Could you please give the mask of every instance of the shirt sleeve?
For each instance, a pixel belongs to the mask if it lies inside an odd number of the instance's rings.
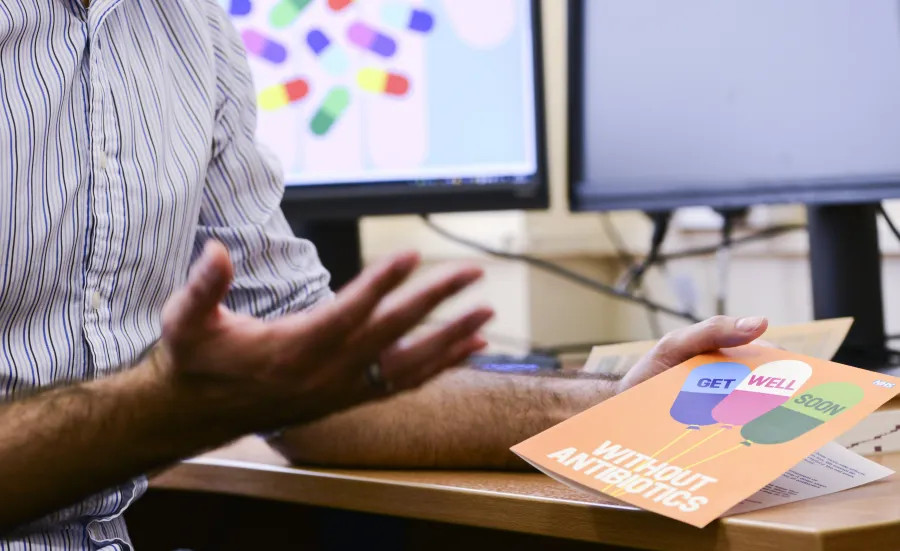
[[[277,161],[260,147],[255,140],[256,118],[256,100],[252,79],[243,44],[224,11],[213,1],[210,18],[217,77],[216,111],[211,160],[203,188],[194,256],[198,255],[207,239],[216,239],[227,247],[234,265],[235,279],[225,304],[233,310],[263,318],[274,318],[289,312],[306,309],[333,296],[329,286],[329,274],[320,262],[316,249],[309,241],[295,237],[280,208],[284,190],[283,175]]]

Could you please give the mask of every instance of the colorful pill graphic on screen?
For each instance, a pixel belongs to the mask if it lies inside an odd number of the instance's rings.
[[[673,419],[694,429],[716,423],[711,411],[730,394],[745,378],[750,372],[750,368],[745,365],[734,362],[717,362],[698,366],[691,371],[671,407],[670,414]]]
[[[392,38],[361,22],[356,22],[351,25],[347,33],[349,41],[360,48],[368,50],[383,57],[391,57],[396,51],[396,43]]]
[[[818,385],[748,423],[742,428],[741,433],[747,444],[751,443],[762,444],[778,444],[787,442],[805,434],[815,428],[840,415],[862,401],[865,393],[858,385],[844,382],[831,382]]]
[[[311,2],[311,0],[281,0],[273,6],[269,14],[269,22],[272,27],[276,29],[283,29],[293,24],[302,12]]]
[[[405,95],[409,89],[409,82],[407,78],[401,75],[374,68],[363,68],[357,74],[357,81],[359,86],[364,90],[369,92],[393,95]]]
[[[333,43],[320,29],[313,29],[307,35],[307,43],[311,49],[317,56],[324,69],[333,76],[339,76],[347,71],[350,62],[346,53],[340,45]]]
[[[751,372],[726,399],[713,409],[712,414],[716,421],[725,425],[742,425],[774,409],[784,403],[799,390],[812,374],[812,368],[807,364],[797,360],[780,360],[763,364]]]
[[[306,81],[302,79],[295,79],[285,83],[268,87],[261,91],[258,98],[258,103],[261,109],[270,111],[275,110],[303,99],[309,93],[309,87]]]
[[[402,2],[387,2],[382,8],[381,14],[383,22],[387,25],[397,29],[403,29],[425,33],[431,31],[434,25],[434,17],[427,11],[412,8],[408,5]]]
[[[274,63],[283,63],[287,57],[287,51],[284,46],[277,42],[256,31],[250,30],[244,30],[241,37],[248,52],[262,58]]]
[[[252,4],[251,0],[220,0],[220,4],[227,10],[230,15],[235,16],[244,16],[249,14],[252,10]]]
[[[328,4],[330,8],[334,11],[340,11],[352,4],[354,0],[328,0]]]
[[[328,92],[323,100],[321,105],[314,115],[310,123],[311,131],[315,134],[320,136],[325,135],[340,117],[350,103],[350,93],[345,87],[335,87]]]

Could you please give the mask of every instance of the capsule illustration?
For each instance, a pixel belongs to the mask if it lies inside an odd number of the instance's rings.
[[[298,78],[286,82],[282,84],[273,85],[262,90],[259,95],[258,100],[259,107],[264,110],[269,111],[276,110],[305,98],[309,91],[308,83],[303,79]]]
[[[357,74],[357,83],[363,90],[374,93],[393,95],[399,96],[406,94],[409,89],[409,81],[405,76],[380,69],[372,68],[363,68]]]
[[[320,29],[312,29],[307,34],[306,40],[307,44],[316,56],[324,69],[333,76],[340,76],[348,70],[350,63],[348,56],[341,46],[331,41],[329,37]]]
[[[434,18],[432,14],[426,10],[413,8],[408,4],[404,2],[386,2],[383,6],[381,12],[382,20],[386,25],[399,30],[407,30],[422,33],[428,33],[434,28]]]
[[[308,7],[312,0],[281,0],[273,6],[269,14],[269,22],[272,27],[276,29],[283,29],[288,27],[294,23],[305,9]]]
[[[846,382],[830,382],[818,385],[746,424],[741,431],[741,435],[745,440],[744,444],[781,444],[799,437],[851,409],[863,400],[864,392],[859,386]]]
[[[350,42],[361,49],[367,50],[382,57],[392,57],[396,51],[397,47],[395,40],[389,36],[370,26],[362,22],[355,22],[348,28],[347,37]]]
[[[220,0],[220,4],[224,7],[231,16],[245,16],[251,13],[253,7],[251,0]]]
[[[670,416],[675,420],[695,430],[703,426],[715,424],[716,420],[712,414],[713,409],[730,395],[746,377],[751,371],[749,367],[743,364],[735,362],[716,362],[697,366],[690,372],[670,409]]]
[[[761,365],[748,374],[733,392],[713,409],[712,416],[718,422],[726,426],[741,426],[761,416],[786,402],[799,390],[812,374],[812,368],[804,362],[797,360],[778,360]]]
[[[262,58],[273,63],[281,63],[285,61],[287,57],[287,50],[283,45],[276,41],[257,31],[248,29],[242,32],[242,39],[246,49],[249,53]]]
[[[328,5],[331,10],[337,12],[342,10],[346,8],[352,4],[354,0],[328,0]]]
[[[350,103],[350,92],[344,87],[333,87],[326,95],[310,122],[310,129],[315,135],[322,136],[327,133],[344,112]]]

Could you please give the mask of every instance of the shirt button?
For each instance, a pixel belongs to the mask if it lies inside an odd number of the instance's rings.
[[[108,156],[104,152],[100,152],[97,156],[97,161],[99,166],[101,170],[106,170],[108,166]]]
[[[103,298],[101,294],[97,291],[93,291],[90,296],[90,305],[93,310],[99,309],[102,305]]]

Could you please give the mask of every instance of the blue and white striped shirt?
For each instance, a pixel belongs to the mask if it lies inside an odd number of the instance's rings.
[[[304,308],[329,295],[328,277],[310,243],[293,237],[278,207],[284,190],[281,172],[255,145],[255,96],[242,43],[216,0],[94,0],[87,10],[79,0],[3,0],[0,4],[0,246],[0,399],[9,400],[44,386],[99,378],[131,364],[160,334],[160,311],[167,297],[184,281],[189,264],[207,239],[216,238],[229,247],[237,274],[227,305],[264,318]],[[30,526],[24,534],[0,543],[0,549],[109,550],[131,548],[120,513],[147,487],[143,478],[101,494]]]

